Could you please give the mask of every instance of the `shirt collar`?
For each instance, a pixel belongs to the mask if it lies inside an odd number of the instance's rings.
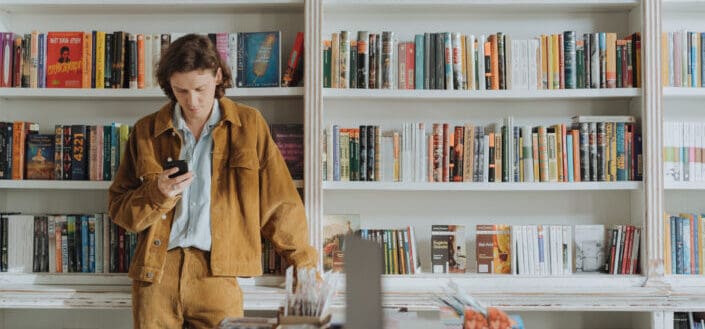
[[[178,103],[175,104],[175,109],[173,112],[173,121],[175,125],[175,128],[181,131],[190,131],[186,124],[182,114],[181,109]],[[219,103],[216,99],[214,102],[213,108],[206,125],[207,130],[209,130],[219,122],[221,118],[221,113]]]

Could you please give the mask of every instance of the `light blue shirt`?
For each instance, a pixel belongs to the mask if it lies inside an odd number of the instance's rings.
[[[221,120],[221,113],[217,99],[216,100],[209,118],[197,142],[184,120],[179,105],[175,106],[173,120],[176,130],[181,135],[182,144],[179,159],[187,161],[189,170],[193,172],[195,176],[191,184],[183,191],[181,200],[176,203],[174,219],[170,235],[168,249],[179,247],[193,247],[209,252],[211,248],[211,223],[210,219],[212,147],[213,147],[212,129]]]

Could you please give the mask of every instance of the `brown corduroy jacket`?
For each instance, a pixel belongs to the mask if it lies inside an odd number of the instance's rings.
[[[222,118],[213,129],[211,192],[211,209],[210,213],[212,242],[210,264],[212,274],[218,276],[254,276],[262,274],[261,257],[261,236],[271,240],[278,251],[292,264],[299,267],[315,266],[317,261],[315,249],[309,245],[307,225],[304,208],[283,158],[270,135],[268,125],[258,111],[224,97],[219,100]],[[180,196],[170,198],[163,195],[157,188],[157,178],[168,158],[179,159],[181,140],[172,122],[174,103],[170,102],[158,111],[139,120],[131,133],[118,171],[109,191],[109,215],[115,223],[129,231],[140,233],[135,254],[128,273],[131,279],[150,282],[160,282],[165,261],[176,202]]]

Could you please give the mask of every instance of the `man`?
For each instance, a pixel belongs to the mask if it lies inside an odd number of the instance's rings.
[[[309,244],[304,210],[283,158],[269,134],[268,125],[257,110],[224,98],[225,89],[232,86],[231,73],[207,37],[190,34],[175,41],[162,56],[157,71],[158,82],[171,101],[158,111],[139,120],[132,131],[117,174],[109,192],[109,213],[114,222],[128,230],[140,233],[136,252],[128,274],[133,279],[132,296],[135,328],[181,328],[186,322],[193,328],[214,328],[223,318],[243,316],[242,295],[236,277],[261,275],[261,236],[271,240],[280,253],[298,267],[316,266],[317,253]],[[190,172],[171,178],[179,169],[163,170],[166,162],[178,159],[186,160]]]
[[[68,63],[70,62],[69,53],[69,47],[67,46],[62,46],[60,50],[60,56],[58,60],[59,63]]]

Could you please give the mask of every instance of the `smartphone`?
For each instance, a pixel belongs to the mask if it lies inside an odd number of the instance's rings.
[[[179,170],[174,174],[169,175],[168,177],[171,178],[177,177],[188,172],[188,166],[186,161],[184,160],[171,160],[173,161],[168,161],[165,163],[164,170],[167,170],[171,168],[177,167]]]

